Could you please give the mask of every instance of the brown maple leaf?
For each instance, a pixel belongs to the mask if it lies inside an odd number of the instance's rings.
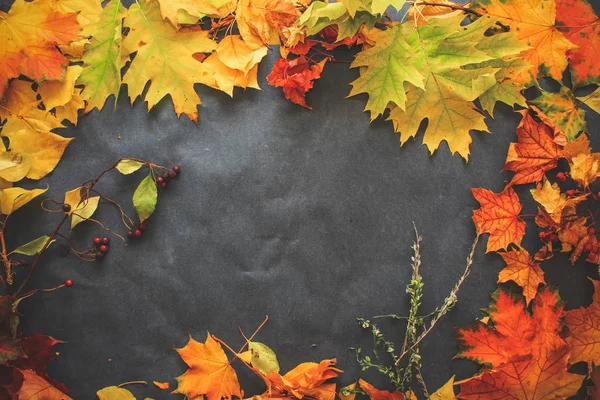
[[[590,306],[567,311],[565,314],[565,323],[572,335],[566,339],[567,343],[571,346],[571,355],[570,362],[572,364],[583,361],[587,363],[590,371],[592,370],[592,364],[599,362],[600,358],[600,281],[592,280],[594,287],[594,295],[593,300]]]
[[[486,365],[482,373],[457,383],[461,389],[458,398],[469,399],[517,399],[538,400],[554,398],[566,398],[575,394],[580,387],[585,377],[568,372],[570,352],[570,348],[561,337],[563,310],[557,293],[547,289],[538,293],[533,303],[532,314],[527,312],[522,301],[518,301],[503,291],[499,292],[488,311],[490,319],[487,325],[479,322],[474,327],[458,330],[459,338],[465,348],[457,356],[471,359]]]
[[[522,207],[518,196],[512,187],[508,187],[502,192],[497,194],[489,190],[481,188],[471,188],[472,192],[476,200],[480,203],[481,208],[473,211],[473,219],[478,234],[487,233],[491,234],[488,240],[486,253],[503,249],[507,249],[510,244],[520,245],[522,239],[525,233],[525,222],[518,217]]]

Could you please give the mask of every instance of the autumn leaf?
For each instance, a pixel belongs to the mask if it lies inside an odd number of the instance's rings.
[[[430,4],[423,4],[415,3],[411,4],[409,9],[407,12],[407,20],[414,21],[419,25],[426,25],[430,18],[445,18],[463,14],[463,10],[457,10],[452,7],[456,5],[456,3],[448,0],[435,0],[437,1],[427,2]]]
[[[157,387],[162,390],[166,390],[169,388],[170,384],[167,382],[165,382],[153,381],[153,384]]]
[[[496,251],[502,249],[507,249],[511,243],[519,246],[525,233],[525,224],[519,217],[522,207],[517,194],[510,186],[502,192],[497,194],[489,190],[481,188],[475,188],[471,189],[476,200],[480,203],[481,207],[473,212],[473,219],[478,234],[487,233],[491,234],[488,240],[486,252]]]
[[[293,1],[289,0],[240,0],[235,11],[237,26],[241,36],[248,45],[257,48],[267,45],[277,45],[281,44],[284,37],[283,30],[293,25],[301,14],[295,7]]]
[[[531,315],[526,310],[524,304],[503,291],[497,293],[491,306],[487,311],[491,321],[486,324],[479,322],[473,327],[459,330],[458,335],[464,349],[456,356],[474,360],[487,366],[482,373],[459,382],[460,388],[458,398],[471,399],[480,399],[483,392],[490,398],[508,398],[538,400],[549,398],[566,398],[576,394],[585,377],[567,372],[570,348],[560,335],[562,327],[563,308],[557,294],[550,290],[542,290],[535,298]]]
[[[168,22],[163,20],[157,0],[140,0],[130,7],[124,25],[130,28],[130,32],[123,41],[123,47],[129,53],[137,53],[124,77],[123,81],[128,87],[128,92],[132,103],[143,93],[148,81],[151,83],[145,95],[149,111],[166,95],[170,95],[177,115],[184,113],[194,122],[198,123],[198,112],[197,107],[201,102],[194,88],[194,83],[202,83],[208,73],[192,55],[196,53],[210,52],[216,47],[216,43],[209,38],[207,31],[193,31],[179,32]]]
[[[590,84],[596,84],[600,79],[600,21],[594,11],[590,3],[585,0],[556,0],[556,11],[557,25],[562,33],[574,44],[579,48],[571,49],[567,52],[571,74],[571,80],[575,88],[584,86]]]
[[[499,274],[498,279],[498,283],[513,281],[523,289],[523,294],[528,305],[534,299],[540,284],[545,284],[544,275],[538,263],[535,263],[527,250],[522,249],[499,253],[507,265]]]
[[[336,377],[341,370],[335,368],[336,359],[323,360],[319,363],[310,362],[302,363],[282,376],[278,373],[274,371],[266,375],[264,379],[267,384],[267,391],[263,396],[271,398],[278,398],[290,396],[300,399],[306,396],[312,398],[323,400],[334,400],[336,395],[336,384],[327,381]]]
[[[183,375],[177,378],[178,384],[176,392],[192,398],[203,395],[207,396],[207,400],[221,400],[221,398],[230,399],[234,396],[242,399],[243,393],[240,388],[236,373],[232,367],[220,344],[213,339],[209,333],[204,344],[196,341],[190,336],[188,344],[183,348],[177,350],[181,357],[190,368]]]
[[[147,177],[142,180],[136,189],[133,195],[133,204],[140,221],[140,223],[143,222],[153,214],[157,202],[158,194],[157,188],[153,178],[152,173],[150,173]]]
[[[600,176],[600,153],[585,154],[581,153],[573,157],[569,163],[570,169],[570,177],[586,188]]]
[[[372,385],[360,378],[359,383],[360,388],[366,392],[369,396],[371,400],[404,400],[405,396],[399,391],[390,392],[386,390],[381,390],[377,389]]]
[[[434,393],[430,396],[430,400],[455,400],[456,398],[454,390],[454,376],[452,376],[445,384]]]
[[[12,5],[8,13],[0,12],[0,42],[4,43],[0,50],[0,97],[3,95],[9,80],[22,74],[40,83],[45,80],[63,80],[68,61],[59,51],[56,46],[79,39],[80,28],[77,19],[77,14],[73,13],[64,14],[53,10],[50,3],[34,2],[26,2],[22,0],[17,0]]]
[[[404,5],[406,0],[373,0],[371,4],[371,10],[372,14],[382,14],[390,7],[394,7],[398,12]]]
[[[572,350],[571,353],[570,363],[586,362],[590,371],[592,370],[592,366],[600,360],[600,281],[592,280],[594,287],[594,294],[592,302],[589,306],[567,311],[565,314],[565,324],[568,328],[571,334],[566,340]]]
[[[131,159],[124,159],[120,161],[119,161],[115,167],[120,173],[124,175],[128,175],[138,170],[143,166],[144,166],[144,163]]]
[[[238,357],[258,370],[263,375],[267,375],[272,372],[278,373],[280,368],[276,355],[272,349],[262,343],[258,342],[248,341],[248,351],[245,352],[238,355]]]
[[[556,29],[556,5],[554,0],[532,0],[525,2],[518,0],[495,1],[489,0],[474,0],[471,9],[497,19],[505,25],[510,27],[510,31],[515,33],[519,40],[531,48],[520,53],[522,58],[533,66],[526,72],[513,76],[513,80],[527,84],[531,83],[539,76],[549,76],[561,82],[563,72],[568,64],[567,52],[578,47],[566,38],[563,33]]]
[[[342,400],[355,400],[356,394],[357,381],[341,389],[338,393],[338,397]]]
[[[132,393],[129,390],[115,386],[111,386],[103,388],[96,393],[99,400],[136,400]]]
[[[276,61],[272,71],[267,77],[268,83],[273,86],[282,87],[285,97],[293,102],[306,108],[311,109],[306,103],[305,96],[308,91],[313,87],[314,80],[319,78],[327,59],[311,65],[305,57],[303,56],[290,60],[281,58]]]
[[[85,199],[74,209],[71,210],[72,219],[71,220],[71,230],[80,223],[88,219],[93,215],[97,208],[100,200],[100,196],[93,196]]]
[[[548,180],[544,178],[543,183],[538,184],[536,188],[529,190],[534,200],[545,210],[555,223],[560,224],[562,220],[564,210],[574,209],[575,206],[586,198],[585,194],[580,196],[567,198],[565,194],[561,193],[560,188],[556,183],[553,184]]]
[[[46,81],[39,85],[37,90],[46,109],[51,111],[55,114],[58,121],[67,120],[76,125],[78,121],[78,111],[84,107],[84,102],[80,95],[81,89],[75,87],[76,81],[82,71],[82,67],[74,65],[68,67],[63,81]]]
[[[24,380],[21,388],[17,394],[21,398],[31,400],[71,400],[71,398],[58,389],[53,386],[47,381],[31,370],[27,369],[21,371],[23,374]]]
[[[600,88],[597,88],[597,89],[588,95],[582,97],[578,97],[579,102],[580,101],[588,106],[597,113],[600,113]]]
[[[207,16],[214,18],[222,18],[231,13],[235,8],[235,2],[228,0],[159,0],[160,8],[162,16],[167,19],[176,27],[180,25],[191,25],[195,24],[201,19]]]
[[[29,190],[18,187],[11,188],[8,188],[0,191],[0,213],[4,215],[9,215],[38,196],[46,192],[49,189],[35,189]]]
[[[50,237],[46,235],[40,237],[18,247],[11,252],[11,254],[21,254],[31,256],[37,255],[39,253],[43,250]],[[54,242],[56,240],[51,240],[48,246]]]
[[[554,140],[555,133],[553,128],[543,122],[536,122],[527,109],[520,112],[523,117],[517,129],[518,142],[510,145],[504,169],[515,172],[515,174],[511,180],[510,185],[522,184],[541,181],[544,173],[556,167],[558,161],[562,156],[561,148]]]
[[[123,19],[126,15],[126,10],[121,4],[120,0],[112,0],[107,3],[97,21],[87,26],[91,36],[90,44],[86,49],[82,58],[84,68],[79,78],[78,82],[84,85],[81,96],[85,103],[85,111],[88,112],[96,108],[100,111],[104,106],[106,99],[111,95],[115,97],[115,108],[121,84],[121,64],[122,52],[121,48]]]
[[[588,131],[585,119],[585,111],[577,107],[573,93],[563,85],[558,93],[542,92],[541,96],[530,102],[540,108],[549,118],[552,122],[562,130],[570,141],[576,139],[580,132]]]

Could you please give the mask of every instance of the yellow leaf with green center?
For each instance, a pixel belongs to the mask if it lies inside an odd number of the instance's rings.
[[[198,113],[197,106],[201,104],[200,100],[194,88],[194,83],[202,83],[210,73],[192,55],[196,53],[210,52],[215,49],[216,43],[208,37],[208,31],[193,31],[179,32],[167,21],[163,21],[157,0],[140,0],[130,7],[129,14],[125,19],[125,25],[130,28],[130,32],[123,42],[123,47],[131,51],[135,51],[136,55],[123,79],[123,83],[127,84],[132,104],[137,97],[142,95],[148,81],[151,81],[144,99],[148,102],[148,110],[153,108],[165,96],[170,95],[177,115],[186,114],[193,122],[198,123]]]
[[[505,33],[490,37],[484,35],[494,24],[494,20],[483,18],[462,27],[463,15],[440,19],[431,19],[427,25],[417,26],[411,23],[406,23],[403,28],[404,38],[413,50],[414,55],[408,60],[424,78],[423,88],[408,83],[406,95],[406,105],[400,104],[392,105],[389,119],[393,121],[395,130],[400,133],[401,144],[414,137],[424,119],[429,121],[422,140],[432,153],[438,148],[442,141],[446,141],[452,153],[456,152],[468,160],[470,143],[473,141],[469,133],[472,130],[487,131],[483,114],[476,110],[473,101],[497,83],[495,74],[502,69],[494,66],[492,61],[497,61],[520,52],[523,46],[515,46],[514,41],[504,39],[501,35],[513,35]],[[362,75],[367,74],[372,65],[362,70]]]
[[[85,111],[89,112],[95,108],[102,109],[107,99],[111,95],[115,96],[115,107],[121,83],[121,62],[122,22],[127,10],[121,5],[120,0],[111,0],[104,9],[98,21],[87,27],[91,34],[91,43],[84,53],[82,58],[84,68],[77,82],[84,85],[82,96],[86,103]]]
[[[572,92],[567,87],[563,86],[558,93],[542,92],[541,96],[530,102],[540,108],[550,119],[558,127],[563,130],[569,141],[574,141],[581,131],[587,131],[587,127],[585,119],[585,111],[577,107],[575,98]]]

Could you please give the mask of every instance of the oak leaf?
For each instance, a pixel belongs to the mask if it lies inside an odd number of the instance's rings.
[[[528,313],[522,301],[518,301],[503,291],[496,294],[488,313],[490,320],[488,324],[478,323],[473,327],[459,330],[459,337],[465,348],[457,356],[474,360],[486,366],[481,374],[459,382],[461,390],[457,398],[472,399],[480,399],[483,393],[490,398],[508,398],[538,400],[549,398],[568,398],[578,391],[585,376],[568,373],[570,348],[561,337],[563,310],[559,297],[555,292],[546,289],[538,293],[533,303],[532,314]]]
[[[565,314],[565,324],[568,328],[571,334],[566,340],[572,349],[570,363],[587,362],[590,372],[594,363],[597,364],[600,359],[600,281],[592,280],[594,288],[594,294],[592,302],[589,306],[567,311]]]
[[[567,52],[578,47],[568,40],[563,33],[556,29],[556,5],[554,0],[532,0],[525,2],[518,0],[495,1],[487,0],[475,0],[470,8],[496,19],[505,25],[510,27],[510,31],[515,33],[519,39],[530,48],[521,52],[522,58],[533,66],[526,72],[513,76],[513,80],[528,84],[535,80],[539,76],[549,76],[561,82],[563,72],[568,64]]]
[[[576,105],[576,100],[572,92],[567,87],[562,86],[559,92],[555,93],[547,92],[542,92],[541,96],[535,99],[531,102],[545,113],[553,123],[562,130],[571,142],[582,132],[587,131],[587,127],[585,119],[585,111]]]
[[[544,173],[556,167],[558,161],[562,156],[561,148],[554,140],[555,134],[554,129],[543,122],[536,122],[527,109],[519,112],[524,116],[521,121],[516,130],[518,138],[517,143],[511,143],[509,149],[504,169],[515,172],[515,174],[511,180],[510,185],[522,184],[541,181]]]
[[[232,367],[220,344],[213,339],[208,332],[205,344],[196,341],[190,336],[188,344],[184,347],[177,350],[181,357],[190,368],[183,375],[177,378],[178,384],[176,392],[192,398],[199,396],[205,395],[208,400],[221,400],[221,398],[230,399],[235,396],[236,397],[243,398],[243,393],[240,388],[236,373]]]
[[[544,279],[544,274],[539,265],[533,261],[528,251],[523,249],[499,253],[507,265],[499,274],[498,279],[498,283],[503,283],[509,281],[513,281],[523,289],[523,294],[526,300],[526,304],[529,304],[535,297],[539,285],[546,283]]]
[[[511,243],[519,246],[525,233],[525,222],[518,217],[522,207],[518,196],[512,187],[508,187],[502,192],[497,194],[489,190],[481,188],[475,188],[471,189],[476,200],[480,203],[481,208],[473,211],[473,219],[478,234],[486,233],[490,234],[488,241],[486,252],[496,251],[502,249],[507,249]]]
[[[216,43],[208,37],[208,31],[191,31],[179,32],[168,22],[163,20],[157,0],[141,0],[132,4],[123,24],[131,29],[123,43],[123,47],[128,53],[137,53],[124,77],[123,81],[128,87],[128,91],[132,104],[143,92],[149,80],[150,85],[145,95],[149,110],[153,107],[166,95],[170,95],[177,115],[184,113],[194,122],[198,123],[198,112],[197,107],[201,102],[194,88],[194,83],[201,83],[208,73],[193,56],[194,53],[210,52],[215,49]]]
[[[575,49],[570,49],[567,53],[571,75],[571,80],[575,88],[591,84],[596,84],[600,79],[600,21],[590,3],[585,0],[556,0],[557,14],[557,26],[571,42],[579,47]]]
[[[312,108],[306,104],[305,94],[313,87],[314,81],[319,78],[327,59],[311,65],[305,56],[301,56],[292,60],[280,58],[276,61],[272,71],[267,77],[267,80],[270,85],[283,88],[284,96],[294,103],[310,109]]]

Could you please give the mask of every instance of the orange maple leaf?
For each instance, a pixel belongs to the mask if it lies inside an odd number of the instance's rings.
[[[313,109],[306,104],[305,95],[313,86],[314,80],[319,78],[327,59],[315,64],[310,65],[306,57],[302,56],[292,60],[281,58],[276,61],[272,71],[267,77],[267,80],[270,85],[283,88],[285,97],[294,103],[310,109]]]
[[[178,383],[178,387],[175,392],[183,394],[188,397],[193,398],[199,396],[206,395],[207,400],[213,400],[230,399],[234,396],[241,398],[243,397],[235,370],[231,366],[229,361],[220,344],[215,341],[208,332],[205,344],[197,342],[190,336],[188,344],[184,348],[176,349],[184,361],[190,368],[181,376],[177,378]]]
[[[539,284],[545,284],[544,275],[538,263],[535,263],[527,250],[521,249],[511,251],[504,253],[499,253],[507,265],[499,274],[498,279],[498,283],[513,281],[523,288],[523,294],[528,305],[533,300],[537,292]]]
[[[283,376],[274,371],[263,377],[268,389],[261,397],[266,398],[284,398],[284,397],[301,399],[305,397],[314,398],[320,400],[334,400],[336,395],[336,387],[335,383],[326,383],[327,380],[337,377],[342,370],[335,368],[336,359],[322,360],[320,363],[308,362],[300,364]]]
[[[593,363],[598,363],[600,359],[600,281],[592,280],[594,287],[594,295],[592,303],[589,307],[581,307],[577,309],[567,311],[565,314],[565,323],[572,334],[566,341],[572,347],[570,363],[572,364],[583,361],[587,363],[590,371]]]
[[[473,215],[473,219],[478,234],[487,233],[491,234],[488,240],[486,252],[496,251],[502,249],[506,249],[511,243],[519,245],[525,233],[525,222],[518,217],[522,207],[518,196],[512,187],[508,187],[502,192],[497,194],[489,190],[481,188],[471,188],[472,192],[475,198],[481,205],[480,209],[474,210]]]
[[[47,381],[31,370],[22,370],[23,378],[23,383],[17,394],[19,399],[36,400],[71,400],[71,398],[58,389],[53,386]]]
[[[517,128],[518,142],[510,144],[504,170],[516,172],[509,185],[523,184],[534,182],[539,182],[547,171],[553,169],[557,166],[557,162],[562,156],[561,148],[555,141],[555,129],[543,122],[536,122],[527,109],[519,112],[524,116]]]
[[[532,48],[520,53],[524,60],[532,65],[531,69],[524,73],[515,74],[510,80],[522,83],[529,83],[539,76],[549,76],[561,82],[563,72],[568,65],[567,52],[578,47],[567,39],[556,27],[556,7],[555,0],[505,0],[501,1],[475,0],[472,9],[498,19],[504,24],[510,26],[510,30],[515,33],[518,39]]]
[[[568,372],[568,360],[570,356],[570,348],[560,335],[562,327],[563,308],[557,293],[550,290],[543,290],[536,295],[531,315],[526,311],[524,304],[503,291],[499,292],[488,311],[490,319],[487,325],[479,321],[474,327],[459,330],[459,337],[465,349],[456,356],[472,359],[486,366],[481,374],[456,383],[461,385],[458,398],[469,399],[496,398],[508,398],[534,400],[554,398],[568,398],[577,392],[586,377]]]
[[[596,84],[600,79],[600,20],[589,3],[585,0],[557,0],[557,25],[569,40],[579,47],[576,49],[572,49],[567,52],[571,73],[571,79],[574,87],[579,87],[591,84]]]
[[[360,387],[368,394],[371,400],[404,400],[405,396],[401,392],[397,391],[392,392],[385,390],[381,390],[377,389],[372,385],[360,378],[359,383]]]

